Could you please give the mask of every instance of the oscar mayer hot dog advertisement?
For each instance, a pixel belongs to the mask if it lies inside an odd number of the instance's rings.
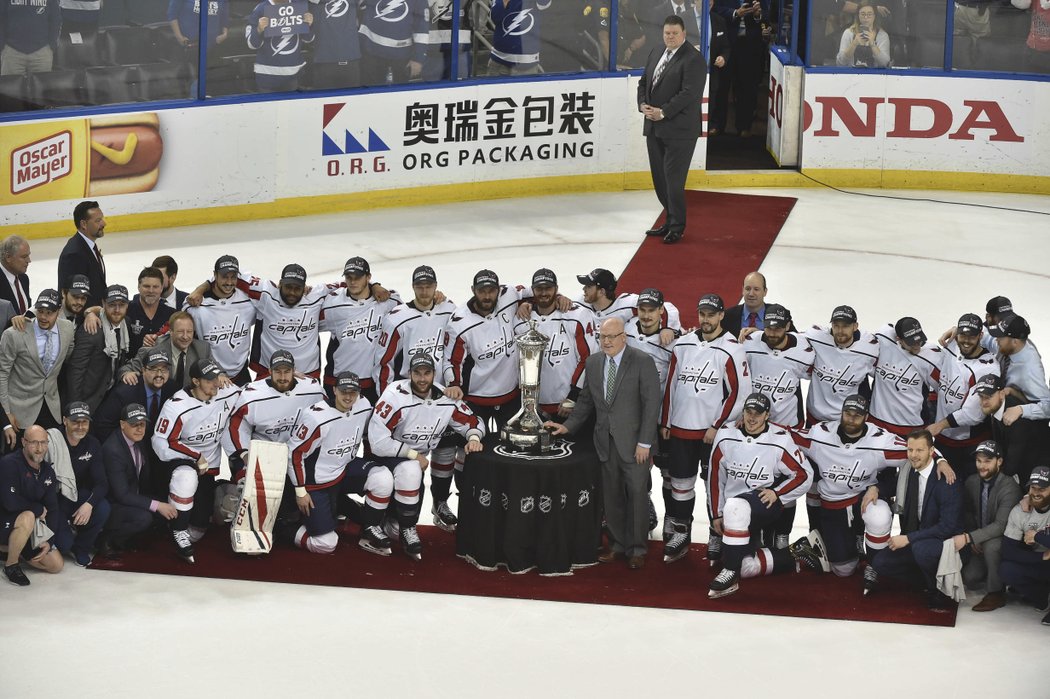
[[[93,117],[94,118],[32,123],[5,132],[0,149],[0,181],[6,184],[0,195],[0,204],[25,203],[148,192],[156,187],[165,151],[158,116],[154,112]]]

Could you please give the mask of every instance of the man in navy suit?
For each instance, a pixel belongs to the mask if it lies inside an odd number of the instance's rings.
[[[892,518],[884,500],[869,504],[864,512],[871,573],[865,570],[865,595],[874,590],[878,576],[885,575],[921,583],[928,592],[930,609],[941,610],[950,608],[951,600],[937,590],[936,575],[945,540],[963,532],[963,510],[960,484],[938,477],[933,448],[933,436],[926,430],[916,430],[907,436],[908,457],[911,467],[906,484],[898,484],[896,508],[900,517],[901,533],[895,536],[873,537],[873,529],[880,528],[888,535]],[[873,520],[882,519],[885,527],[879,527]],[[872,540],[883,539],[874,546]],[[879,513],[890,516],[880,518]]]
[[[58,263],[58,289],[69,288],[73,275],[80,274],[86,276],[89,280],[91,292],[88,302],[88,307],[103,305],[103,297],[107,288],[105,264],[97,242],[104,234],[106,222],[97,201],[82,201],[74,208],[73,217],[77,232],[67,242],[60,255]]]

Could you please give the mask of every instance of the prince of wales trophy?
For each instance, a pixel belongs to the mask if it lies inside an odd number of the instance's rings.
[[[522,407],[506,424],[500,431],[500,441],[507,448],[514,451],[529,453],[546,453],[552,449],[552,435],[544,426],[537,411],[542,360],[549,338],[536,330],[536,320],[529,320],[529,330],[515,340],[519,351],[519,379]]]

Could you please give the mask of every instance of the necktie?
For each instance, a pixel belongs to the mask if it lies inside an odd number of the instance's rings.
[[[149,415],[151,424],[156,424],[157,417],[159,416],[159,394],[155,391],[150,398],[149,411]]]
[[[684,6],[676,6],[675,13],[678,16],[682,16],[684,12]]]
[[[1009,367],[1011,361],[1011,357],[1009,355],[1001,354],[999,359],[1000,363],[1001,371],[1001,377],[1003,381],[1004,385],[1008,383],[1007,378],[1008,367]]]
[[[103,278],[105,278],[106,274],[105,265],[101,251],[99,247],[95,244],[94,249],[95,255],[101,269]]]
[[[919,480],[917,472],[913,469],[909,476],[909,482],[905,498],[905,510],[901,528],[902,533],[906,534],[919,529]]]
[[[142,467],[141,455],[138,444],[133,444],[131,450],[134,464],[136,471],[137,476],[141,475],[141,465]]]
[[[748,318],[748,327],[757,327],[757,312],[750,312]]]
[[[988,482],[982,482],[982,489],[980,499],[980,508],[981,516],[980,518],[982,527],[989,524],[988,500],[991,484]]]
[[[50,372],[54,364],[53,332],[48,331],[45,336],[45,341],[42,360],[42,363],[45,375]]]
[[[917,515],[919,519],[919,523],[921,524],[921,517],[924,505],[925,493],[924,486],[928,488],[928,485],[920,475],[917,480],[918,487],[917,492],[918,496],[917,501]]]
[[[607,401],[611,401],[615,385],[617,370],[616,362],[610,359],[608,361],[606,383],[606,389],[605,396]]]
[[[185,352],[179,352],[175,377],[176,385],[180,388],[184,386],[184,372]]]
[[[653,82],[656,83],[660,80],[672,56],[672,50],[667,48],[665,55],[655,72]]]
[[[16,275],[14,284],[19,307],[18,310],[19,314],[24,315],[27,309],[26,301],[22,290],[22,286]]]

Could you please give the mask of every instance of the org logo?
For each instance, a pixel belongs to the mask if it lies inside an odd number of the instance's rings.
[[[322,156],[352,155],[357,154],[383,152],[390,151],[389,147],[373,129],[368,127],[366,133],[357,132],[353,133],[345,125],[344,120],[335,119],[344,109],[347,103],[325,104],[323,110],[322,135]]]

